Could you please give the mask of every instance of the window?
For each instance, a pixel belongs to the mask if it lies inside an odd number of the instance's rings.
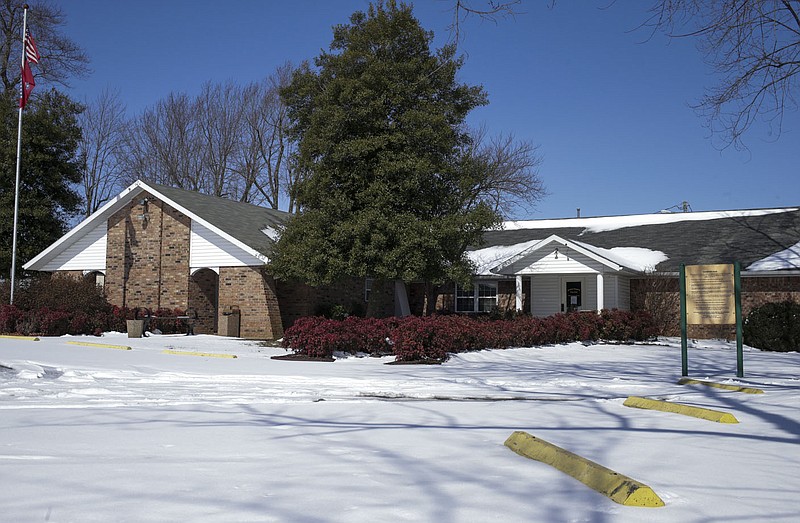
[[[474,286],[471,286],[464,288],[457,286],[456,289],[456,312],[474,312],[475,308],[474,303]]]
[[[497,282],[490,282],[488,283],[480,283],[477,285],[478,289],[478,310],[481,312],[489,312],[497,306]]]
[[[489,312],[497,306],[497,282],[480,282],[471,286],[465,287],[456,286],[456,312]]]

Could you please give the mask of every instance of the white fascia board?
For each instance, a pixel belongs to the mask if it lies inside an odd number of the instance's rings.
[[[499,265],[491,269],[491,272],[498,273],[522,258],[554,242],[574,250],[616,271],[624,271],[624,267],[595,252],[592,250],[565,239],[557,235],[552,235],[547,238],[528,248]]]
[[[146,184],[146,182],[136,182],[141,184],[147,191],[155,195],[175,209],[180,211],[188,216],[192,220],[197,222],[218,235],[244,250],[249,254],[265,262],[269,261],[268,257],[215,226],[206,220],[185,208]]]
[[[489,269],[492,273],[499,274],[499,271],[515,263],[527,255],[536,251],[541,247],[548,243],[553,238],[561,239],[557,235],[552,235],[549,237],[540,241],[515,255],[510,257],[500,264]]]
[[[85,219],[72,229],[32,259],[22,266],[24,270],[40,270],[35,267],[37,266],[41,267],[58,255],[70,244],[79,238],[94,226],[101,219],[107,220],[109,216],[127,203],[137,194],[137,190],[142,188],[142,182],[138,181],[128,187],[119,194],[108,201],[90,216]]]

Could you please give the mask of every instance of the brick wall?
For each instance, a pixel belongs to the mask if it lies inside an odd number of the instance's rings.
[[[312,287],[295,281],[288,281],[278,280],[277,285],[277,293],[280,304],[283,324],[287,329],[299,318],[304,316],[321,315],[335,305],[341,306],[350,313],[361,315],[367,312],[367,304],[364,299],[365,283],[364,278],[346,278],[334,284],[316,287]],[[392,282],[388,282],[380,288],[377,284],[373,288],[370,300],[377,300],[378,304],[375,315],[381,317],[392,316],[394,312],[394,286]]]
[[[661,282],[654,286],[651,279],[632,279],[631,284],[631,306],[633,310],[645,309],[649,303],[657,303],[664,310],[659,310],[657,314],[673,319],[665,328],[664,336],[680,336],[679,309],[679,286],[678,278],[661,278]],[[742,275],[742,313],[745,318],[753,309],[766,303],[786,301],[800,302],[800,276],[748,277]],[[687,325],[687,337],[698,339],[720,338],[725,339],[735,339],[735,325]]]
[[[143,193],[109,218],[108,225],[105,289],[109,300],[113,304],[129,307],[145,307],[152,310],[160,308],[177,308],[186,309],[188,305],[189,275],[189,250],[190,222],[189,218],[147,193]],[[141,203],[145,197],[147,202]]]
[[[219,311],[218,321],[227,321],[221,316],[228,306],[238,306],[240,310],[240,336],[245,338],[264,339],[277,339],[283,336],[283,326],[281,320],[281,309],[277,297],[275,280],[260,267],[221,267],[219,278]]]

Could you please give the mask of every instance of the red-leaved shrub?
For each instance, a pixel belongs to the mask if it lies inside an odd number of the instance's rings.
[[[599,315],[590,312],[562,313],[544,318],[526,316],[495,320],[458,315],[437,315],[426,317],[391,318],[383,320],[353,317],[340,321],[317,317],[302,318],[286,331],[283,344],[295,352],[312,357],[330,357],[336,351],[385,354],[391,350],[399,361],[444,362],[450,354],[475,350],[546,345],[579,341],[623,341],[647,339],[655,335],[655,325],[648,313],[641,311],[634,312],[614,310],[608,310]]]

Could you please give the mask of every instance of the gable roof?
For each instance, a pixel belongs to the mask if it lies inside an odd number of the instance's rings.
[[[631,251],[626,252],[625,248],[636,248],[663,254],[650,270],[677,272],[681,262],[689,265],[700,264],[740,262],[746,271],[752,265],[751,271],[800,269],[800,207],[784,208],[682,213],[660,213],[656,214],[505,222],[503,228],[485,232],[483,244],[474,248],[475,253],[494,247],[509,253],[518,253],[531,247],[532,242],[543,240],[553,235],[576,243],[627,268],[636,268],[639,263],[631,258]],[[772,264],[756,263],[769,258]],[[776,257],[784,263],[774,263]]]
[[[238,241],[267,257],[271,254],[273,239],[264,230],[277,231],[290,215],[286,212],[191,191],[150,183],[142,183],[193,219],[217,229],[229,237]]]
[[[162,200],[185,215],[259,259],[267,260],[271,254],[275,236],[268,234],[278,230],[290,215],[285,212],[190,191],[137,180],[131,185],[23,266],[28,270],[39,270],[59,254],[92,231],[116,212],[144,192],[148,193]]]

